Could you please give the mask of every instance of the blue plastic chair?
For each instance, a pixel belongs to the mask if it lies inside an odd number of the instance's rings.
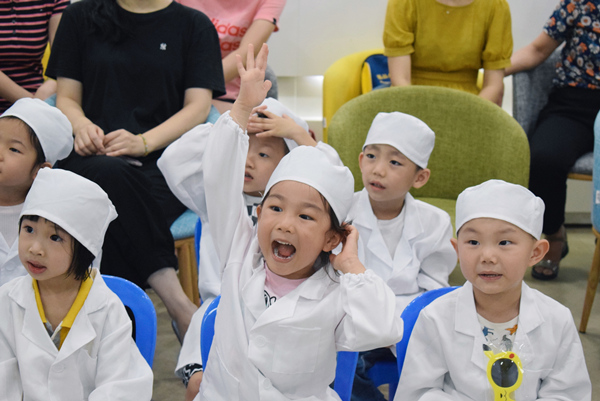
[[[184,213],[177,218],[170,228],[174,241],[175,249],[178,259],[179,280],[183,290],[190,300],[198,306],[200,305],[198,286],[198,265],[197,252],[195,249],[195,233],[198,217],[193,211],[187,209]]]
[[[334,385],[334,389],[343,401],[350,401],[352,387],[358,354],[357,352],[342,352],[337,353],[337,358],[336,377]],[[219,294],[211,303],[208,307],[203,317],[201,325],[201,336],[200,340],[201,354],[204,368],[206,368],[209,357],[209,353],[214,335],[214,327],[218,306],[221,298]]]
[[[600,195],[600,112],[595,120],[594,129],[594,133],[595,137],[593,157],[593,188],[592,211],[591,215],[592,219],[592,230],[596,239],[595,250],[590,270],[579,329],[580,333],[585,333],[593,304],[598,284],[600,280]]]
[[[404,323],[404,330],[402,340],[396,344],[397,356],[397,373],[401,374],[405,359],[407,347],[414,327],[421,310],[428,305],[434,300],[460,287],[456,286],[452,287],[445,287],[424,292],[412,301],[404,310],[401,315]]]
[[[202,223],[200,218],[198,217],[196,222],[194,236],[194,242],[196,255],[196,259],[199,266],[200,256],[200,242],[202,230]]]
[[[133,313],[135,322],[135,341],[138,348],[150,367],[152,367],[156,344],[157,332],[157,316],[152,302],[145,292],[135,284],[123,278],[107,275],[101,275],[109,289],[117,295],[125,306],[129,307]]]

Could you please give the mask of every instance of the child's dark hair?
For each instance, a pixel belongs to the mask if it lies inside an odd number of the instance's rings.
[[[76,239],[72,236],[72,256],[71,263],[67,271],[67,276],[73,275],[76,280],[82,281],[90,276],[90,267],[95,257],[91,252]],[[34,215],[23,215],[19,222],[19,233],[20,231],[23,220],[27,220],[37,222],[40,218],[40,216]],[[63,228],[53,222],[56,231],[61,230],[67,232]]]
[[[26,123],[19,118],[14,116],[6,116],[1,118],[3,118],[16,120],[21,122],[28,132],[30,141],[36,152],[36,158],[33,168],[37,167],[46,162],[46,157],[40,142],[36,134],[32,128]]]
[[[335,213],[326,199],[320,192],[319,195],[325,208],[329,215],[331,224],[330,225],[330,230],[332,230],[339,235],[344,242],[349,233],[345,226],[340,223]],[[315,271],[327,265],[330,261],[329,256],[331,253],[331,251],[328,252],[322,251],[316,260],[313,266]],[[260,204],[261,208],[262,208],[268,196],[269,198],[270,190],[263,198]],[[337,276],[341,274],[336,270],[334,270],[334,274]]]

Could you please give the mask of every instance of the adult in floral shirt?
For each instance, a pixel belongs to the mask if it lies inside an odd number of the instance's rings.
[[[577,159],[584,154],[593,150],[594,138],[593,124],[600,107],[600,0],[561,0],[540,34],[533,42],[516,52],[511,59],[512,65],[506,71],[506,75],[536,67],[549,57],[558,46],[564,43],[561,53],[561,61],[557,63],[553,89],[546,105],[540,113],[534,130],[529,137],[531,156],[530,179],[529,185],[532,192],[543,199],[546,206],[543,231],[550,243],[550,248],[545,259],[532,269],[533,277],[547,280],[557,277],[560,260],[568,253],[564,220],[567,175]]]

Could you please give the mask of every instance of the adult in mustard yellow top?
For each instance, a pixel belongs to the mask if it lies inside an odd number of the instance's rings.
[[[513,47],[510,10],[506,0],[389,0],[387,8],[383,38],[385,50],[388,61],[392,86],[419,85],[432,85],[460,89],[480,96],[500,105],[502,100],[504,69],[509,66]],[[480,91],[477,85],[477,75],[480,68],[484,69],[483,85]]]

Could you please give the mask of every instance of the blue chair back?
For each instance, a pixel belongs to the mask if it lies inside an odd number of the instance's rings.
[[[156,344],[157,332],[157,316],[152,302],[145,292],[135,284],[123,278],[107,275],[102,275],[102,277],[108,287],[112,291],[119,297],[123,304],[131,309],[133,313],[135,322],[135,341],[138,348],[150,367],[152,367]]]
[[[404,323],[404,330],[402,340],[396,344],[397,354],[397,366],[399,375],[401,374],[404,362],[406,356],[406,352],[410,337],[421,310],[426,306],[439,297],[452,291],[460,287],[455,286],[453,287],[445,287],[424,292],[412,301],[404,310],[401,315]]]
[[[200,253],[199,255],[200,249],[200,242],[202,230],[202,223],[200,218],[198,217],[196,222],[194,234],[194,240],[196,256],[196,260],[197,260],[199,265],[200,257]]]
[[[596,195],[600,190],[600,112],[595,120],[594,129],[595,137],[593,154],[594,154],[593,172],[592,213],[592,223],[594,228],[598,231],[600,231],[600,199],[598,199],[600,195]]]
[[[208,307],[202,319],[201,328],[201,333],[200,344],[202,361],[204,370],[206,369],[209,353],[212,343],[214,335],[214,326],[217,312],[217,308],[220,302],[221,296],[219,295],[214,299]]]
[[[343,401],[350,401],[352,386],[356,367],[358,352],[338,352],[337,357],[336,377],[334,385],[334,389]],[[218,306],[221,298],[219,294],[211,303],[208,307],[203,317],[201,325],[201,336],[200,340],[201,354],[204,370],[206,368],[209,357],[209,353],[214,335],[214,327]]]

